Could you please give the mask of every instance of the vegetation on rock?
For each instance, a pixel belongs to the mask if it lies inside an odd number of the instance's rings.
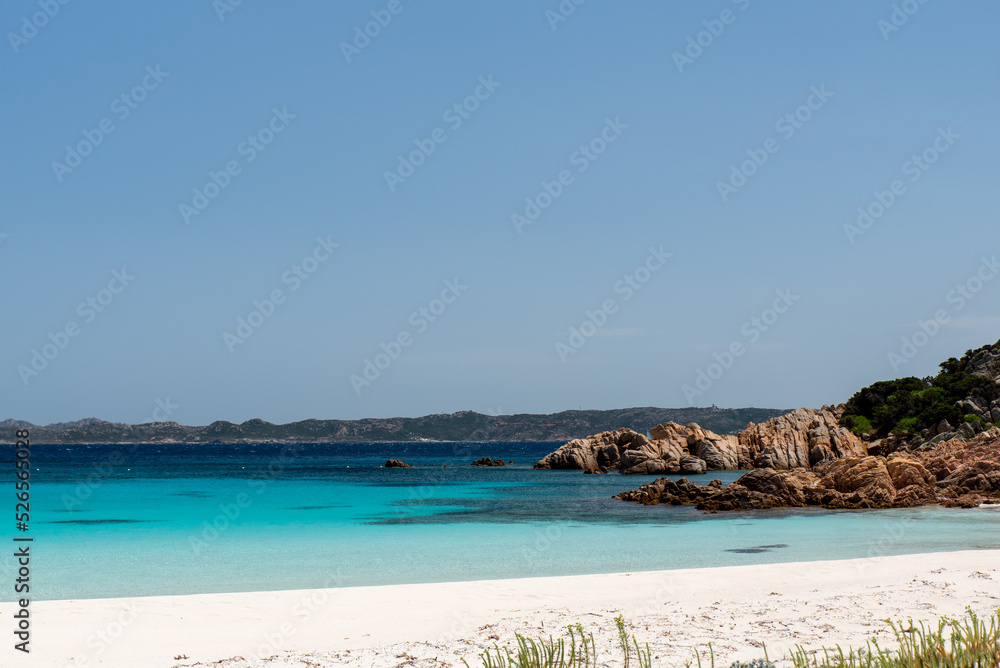
[[[960,359],[951,358],[939,365],[940,371],[937,376],[923,378],[909,377],[888,381],[880,381],[859,391],[846,403],[841,424],[860,435],[867,434],[874,438],[881,438],[892,434],[903,436],[915,434],[945,422],[956,425],[962,422],[979,422],[984,427],[990,422],[981,415],[969,412],[970,405],[977,407],[984,413],[988,413],[993,402],[1000,400],[1000,385],[993,376],[985,375],[983,358],[1000,355],[1000,342],[968,352]]]

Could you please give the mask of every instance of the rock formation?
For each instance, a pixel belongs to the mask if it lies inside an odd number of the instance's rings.
[[[400,460],[392,459],[388,459],[383,467],[388,468],[412,468],[412,466]]]
[[[748,468],[750,460],[749,453],[739,445],[737,437],[729,435],[718,435],[695,424],[684,427],[672,422],[650,429],[650,435],[656,440],[669,442],[684,453],[704,461],[706,470],[719,470]]]
[[[967,371],[971,374],[994,380],[1000,384],[1000,340],[997,343],[979,348],[971,352],[968,362]]]
[[[620,429],[569,442],[534,465],[541,469],[571,469],[603,473],[614,468],[625,474],[699,474],[709,470],[745,469],[767,467],[777,469],[806,468],[831,459],[865,456],[867,452],[864,443],[848,430],[837,425],[838,416],[833,409],[826,407],[820,410],[800,409],[759,424],[751,423],[736,436],[717,434],[692,423],[686,426],[671,422],[651,428],[649,438],[630,429]]]
[[[686,427],[671,422],[651,429],[652,440],[630,429],[620,429],[569,442],[535,464],[534,469],[574,469],[594,473],[603,473],[615,468],[625,474],[704,473],[708,467],[707,461],[691,453],[691,446],[699,442],[706,442],[706,453],[710,443],[733,441],[735,448],[735,437],[718,435],[692,424]]]
[[[824,461],[848,457],[862,457],[868,454],[865,444],[849,430],[838,425],[839,416],[834,409],[825,406],[818,411],[803,408],[759,424],[751,424],[737,435],[740,445],[746,448],[752,458],[752,467],[781,469],[808,468]]]
[[[944,490],[949,496],[957,498],[970,493],[975,493],[987,496],[994,496],[1000,493],[1000,428],[993,428],[967,441],[955,440],[940,444],[933,449],[919,454],[926,467],[936,478],[938,487]]]
[[[947,505],[974,506],[986,499],[1000,500],[1000,429],[995,428],[969,441],[948,441],[925,453],[894,453],[887,456],[851,456],[821,461],[811,468],[780,470],[768,467],[751,471],[726,488],[716,479],[706,486],[698,486],[683,478],[678,481],[662,478],[615,497],[622,500],[650,504],[694,505],[707,511],[740,510],[757,510],[784,507],[822,506],[829,508],[893,508],[943,503]]]

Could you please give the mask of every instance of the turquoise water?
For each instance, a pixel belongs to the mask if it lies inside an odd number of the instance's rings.
[[[559,444],[394,444],[282,445],[94,446],[33,446],[32,518],[32,591],[37,600],[267,590],[596,573],[864,557],[961,549],[1000,548],[1000,511],[994,508],[964,509],[925,508],[887,511],[796,511],[707,515],[691,508],[629,504],[609,498],[655,477],[531,470],[529,465]],[[514,460],[513,467],[473,468],[468,463],[482,455]],[[387,457],[403,458],[416,469],[379,469]],[[716,472],[702,478],[732,482],[741,472]],[[12,579],[13,562],[9,555],[0,560],[6,580]]]

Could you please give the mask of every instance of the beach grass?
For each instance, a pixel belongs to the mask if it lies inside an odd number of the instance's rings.
[[[960,619],[942,618],[936,626],[920,623],[886,620],[894,635],[898,648],[881,648],[876,640],[869,640],[864,648],[856,649],[844,648],[812,650],[799,646],[779,663],[795,668],[1000,668],[1000,610],[983,619],[967,607],[965,617]],[[587,635],[580,624],[568,626],[568,638],[531,638],[515,633],[516,652],[496,644],[479,655],[484,668],[597,668],[598,664],[598,655],[592,632]],[[640,645],[638,639],[626,631],[624,617],[615,617],[618,645],[624,668],[653,668],[653,658],[648,644]],[[735,662],[729,668],[776,668],[764,649],[764,657],[750,662]],[[716,668],[714,651],[710,643],[706,653],[707,665],[703,665],[701,653],[695,652],[697,668]],[[472,668],[462,659],[467,668]]]
[[[887,620],[898,644],[898,649],[884,649],[873,639],[862,649],[845,651],[839,647],[835,650],[807,651],[800,646],[792,653],[790,660],[795,668],[1000,668],[1000,610],[990,617],[983,620],[967,607],[965,617],[961,619],[942,618],[936,628],[920,623],[916,626],[911,619],[906,624]]]
[[[543,637],[538,640],[515,633],[516,651],[500,647],[496,644],[479,655],[485,668],[597,668],[598,664],[596,645],[592,633],[586,634],[581,624],[568,626],[568,638]],[[636,668],[652,668],[651,655],[648,644],[641,646],[636,638],[627,632],[623,618],[620,614],[615,620],[619,644],[624,660],[624,668],[631,668],[633,661]],[[469,668],[468,663],[463,657],[462,662]]]

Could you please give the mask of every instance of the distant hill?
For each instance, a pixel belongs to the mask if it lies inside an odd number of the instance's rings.
[[[33,443],[100,443],[239,442],[369,442],[392,441],[566,441],[625,427],[645,434],[651,427],[670,421],[686,424],[694,422],[719,434],[732,434],[744,428],[748,422],[760,422],[788,412],[784,410],[754,408],[724,409],[714,407],[670,409],[648,407],[611,410],[586,410],[566,411],[554,414],[529,414],[490,416],[470,411],[421,417],[349,420],[307,420],[280,425],[253,418],[241,424],[219,421],[206,426],[184,426],[174,422],[161,422],[132,425],[108,422],[92,418],[42,427],[15,420],[0,421],[0,443],[12,443],[15,429],[30,429]]]

